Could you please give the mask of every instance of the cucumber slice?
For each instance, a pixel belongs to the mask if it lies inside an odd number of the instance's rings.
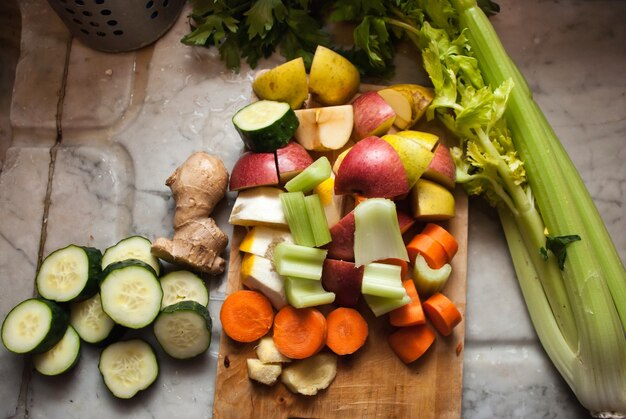
[[[135,259],[140,260],[150,265],[155,271],[158,277],[160,273],[160,262],[158,258],[152,255],[151,250],[152,244],[150,240],[144,237],[136,235],[120,240],[119,242],[105,250],[102,257],[102,268],[103,270],[109,265],[115,262],[123,261],[129,259]]]
[[[158,279],[153,269],[147,264],[139,260],[132,259],[110,264],[103,272],[100,287],[101,302],[103,311],[116,323],[134,329],[138,329],[149,325],[156,317],[160,310],[163,293]]]
[[[159,372],[159,366],[153,349],[148,343],[140,339],[132,339],[132,340],[116,342],[106,347],[101,353],[98,367],[105,384],[114,396],[124,399],[130,399],[140,391],[149,387],[157,379]]]
[[[9,312],[2,325],[1,335],[3,344],[9,351],[20,354],[43,353],[52,348],[63,336],[68,325],[68,315],[57,303],[40,298],[31,298],[20,303]]]
[[[181,270],[171,272],[161,277],[161,287],[163,291],[163,296],[161,306],[162,309],[178,302],[188,300],[195,301],[204,306],[208,306],[209,300],[209,293],[205,283],[200,277],[189,271]]]
[[[179,359],[186,359],[194,357],[205,352],[209,348],[211,337],[211,332],[212,322],[208,311],[206,307],[194,301],[182,301],[164,308],[155,321],[153,329],[157,340],[165,352],[172,357]]]
[[[261,100],[252,103],[242,108],[233,116],[232,121],[236,129],[239,133],[245,145],[251,150],[257,152],[272,152],[286,145],[293,136],[299,125],[299,121],[295,113],[288,103],[266,100]]]
[[[42,263],[36,277],[36,286],[39,294],[46,299],[58,302],[79,301],[91,297],[98,291],[98,278],[101,272],[100,266],[102,255],[100,250],[90,247],[72,245],[56,250],[47,256]]]
[[[71,325],[67,326],[66,331],[61,340],[48,351],[34,356],[33,359],[34,368],[41,374],[49,376],[59,375],[71,369],[77,362],[80,356],[80,349],[81,347],[79,335]]]
[[[101,298],[99,292],[96,295],[82,302],[73,303],[70,307],[70,323],[83,341],[93,344],[99,344],[103,342],[110,336],[117,325],[102,309]]]

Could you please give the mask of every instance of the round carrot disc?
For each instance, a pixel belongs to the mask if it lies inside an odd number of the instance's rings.
[[[294,359],[303,359],[312,356],[321,350],[324,346],[326,342],[327,330],[326,320],[323,314],[318,310],[312,307],[300,308],[295,308],[289,305],[282,308],[276,315],[274,321],[273,339],[278,350],[287,357]]]
[[[266,335],[271,328],[274,317],[273,309],[269,299],[262,294],[258,292],[250,290],[239,290],[231,294],[225,299],[220,312],[220,319],[224,332],[232,339],[239,342],[252,342]]]

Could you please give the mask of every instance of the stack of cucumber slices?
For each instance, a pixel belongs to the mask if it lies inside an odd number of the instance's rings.
[[[37,296],[21,302],[10,311],[2,323],[1,338],[5,347],[15,354],[32,355],[34,368],[43,375],[59,375],[71,369],[80,358],[81,342],[102,348],[98,366],[106,387],[117,397],[127,399],[153,384],[160,372],[154,348],[145,338],[122,339],[127,330],[151,329],[159,345],[168,356],[179,359],[193,358],[207,351],[210,344],[212,323],[208,310],[209,294],[203,279],[190,271],[178,270],[161,275],[161,261],[151,254],[151,241],[144,237],[131,235],[102,252],[95,248],[72,244],[51,253],[43,260],[35,280]]]

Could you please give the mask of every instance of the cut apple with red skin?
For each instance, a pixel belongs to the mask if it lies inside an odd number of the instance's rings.
[[[237,191],[258,186],[264,186],[277,185],[279,181],[275,157],[273,152],[269,153],[246,152],[240,156],[232,169],[229,182],[229,189],[232,191]]]
[[[321,280],[323,288],[327,291],[335,293],[334,305],[346,307],[356,307],[361,295],[361,289],[364,266],[357,268],[353,262],[331,259],[324,260]]]
[[[456,169],[454,161],[448,147],[440,143],[435,147],[432,159],[426,170],[422,175],[422,177],[439,183],[449,189],[454,189],[456,181]]]
[[[313,159],[311,156],[303,146],[294,141],[290,141],[287,145],[276,150],[276,161],[279,178],[281,183],[284,183],[291,179],[301,172],[311,164],[313,163]]]
[[[354,261],[354,241],[355,225],[354,212],[351,211],[340,219],[335,225],[330,228],[330,232],[332,240],[326,247],[328,251],[327,258]]]
[[[387,142],[378,137],[373,136],[364,139],[355,144],[345,156],[337,170],[335,181],[335,194],[358,194],[367,198],[378,197],[391,199],[406,195],[410,189],[407,176],[403,163],[395,149]]]
[[[372,136],[378,136],[386,134],[392,126],[396,116],[395,112],[391,106],[376,92],[366,92],[357,97],[352,103],[354,115],[354,133],[357,140]]]
[[[353,109],[352,105],[342,105],[338,106],[333,106],[316,108],[300,109],[295,111],[299,121],[299,125],[293,137],[307,150],[321,151],[330,150],[339,150],[348,142],[351,137],[353,126]]]

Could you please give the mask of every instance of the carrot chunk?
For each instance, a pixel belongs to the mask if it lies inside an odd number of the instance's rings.
[[[411,299],[410,303],[393,310],[389,314],[389,321],[391,325],[401,327],[411,326],[423,324],[427,321],[413,280],[411,279],[403,280],[403,285],[406,290],[408,295]]]
[[[312,307],[298,308],[287,305],[280,310],[276,315],[274,319],[274,327],[273,336],[274,342],[278,350],[286,357],[294,359],[303,359],[312,356],[321,350],[324,346],[326,342],[327,332],[327,324],[326,319],[320,311]]]
[[[328,314],[326,318],[328,331],[326,340],[326,344],[332,351],[338,355],[347,355],[355,352],[364,345],[367,339],[369,330],[367,322],[358,311],[352,308],[343,307],[339,307]]]
[[[423,355],[428,350],[435,340],[436,336],[435,332],[427,325],[418,325],[416,326],[403,327],[392,333],[388,338],[388,342],[391,348],[402,361],[407,364],[415,361]]]
[[[421,233],[417,233],[406,246],[411,263],[414,263],[417,253],[421,254],[432,269],[438,269],[447,263],[448,259],[444,247],[428,235]]]
[[[451,334],[453,329],[461,322],[462,318],[461,314],[453,302],[440,292],[438,292],[429,297],[423,304],[423,308],[428,318],[440,334],[447,336]]]
[[[441,244],[444,249],[448,259],[448,263],[454,257],[458,250],[458,242],[450,232],[441,226],[435,223],[428,223],[421,232],[427,235],[440,244]]]
[[[269,299],[262,294],[258,292],[250,290],[238,290],[228,296],[223,303],[220,313],[220,319],[224,332],[232,339],[239,342],[252,342],[262,337],[270,331],[274,317],[273,309]]]

